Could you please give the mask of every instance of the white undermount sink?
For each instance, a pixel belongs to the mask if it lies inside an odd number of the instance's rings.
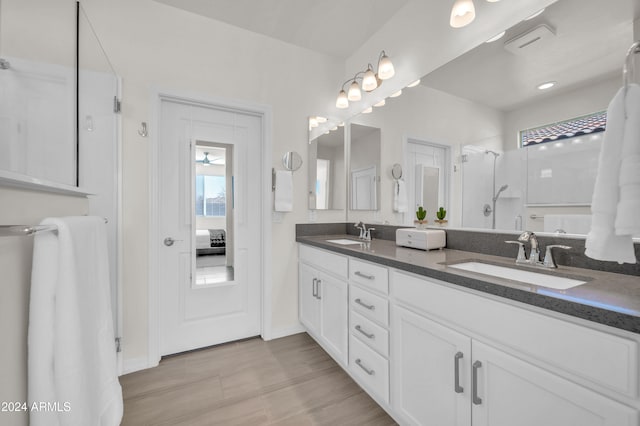
[[[554,289],[564,290],[578,286],[586,283],[586,281],[557,276],[538,273],[530,271],[501,266],[473,261],[447,265],[449,267],[477,273],[521,282]]]
[[[359,244],[362,242],[360,241],[359,241],[348,239],[334,239],[330,240],[326,240],[326,242],[342,245],[346,245]]]

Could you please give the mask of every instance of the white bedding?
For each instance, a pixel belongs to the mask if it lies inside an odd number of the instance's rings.
[[[196,230],[196,249],[207,248],[211,248],[211,242],[209,230]]]

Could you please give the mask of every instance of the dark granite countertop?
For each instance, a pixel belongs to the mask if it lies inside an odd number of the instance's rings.
[[[355,245],[341,245],[327,242],[328,239],[355,238],[351,235],[343,235],[300,236],[296,237],[297,242],[317,247],[443,281],[467,288],[595,322],[635,333],[640,333],[640,278],[636,276],[565,266],[550,271],[536,267],[516,265],[513,260],[507,258],[451,249],[424,251],[396,246],[395,241],[375,239],[369,243],[362,243]],[[446,265],[472,260],[541,273],[580,279],[587,283],[565,290],[558,290],[466,271],[449,267]]]

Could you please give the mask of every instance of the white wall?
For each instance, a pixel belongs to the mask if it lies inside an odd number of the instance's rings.
[[[123,79],[123,191],[124,263],[123,267],[124,307],[124,363],[137,364],[147,357],[147,319],[149,183],[148,159],[153,138],[142,139],[137,133],[141,121],[149,122],[152,133],[158,124],[151,121],[154,106],[151,102],[153,90],[160,89],[186,93],[200,97],[221,98],[271,105],[273,109],[273,168],[282,169],[281,158],[285,151],[296,150],[307,159],[307,116],[320,109],[323,101],[333,96],[336,82],[342,78],[343,66],[339,60],[148,0],[116,0],[107,2],[100,0],[87,0],[82,3],[117,72]],[[282,223],[274,223],[272,230],[274,252],[279,254],[272,259],[273,301],[272,327],[277,331],[297,327],[297,250],[294,233],[296,223],[306,221],[306,187],[303,183],[294,185],[294,212],[283,215]],[[304,165],[296,174],[305,178],[306,170]]]
[[[2,294],[0,298],[0,335],[3,341],[0,353],[0,401],[27,401],[27,337],[29,292],[31,275],[33,244],[33,237],[0,237],[0,263]],[[87,214],[89,206],[86,198],[57,195],[17,189],[0,187],[0,224],[18,224],[31,225],[40,223],[45,217],[52,217]],[[2,424],[28,425],[27,413],[12,413],[2,412],[0,416]]]

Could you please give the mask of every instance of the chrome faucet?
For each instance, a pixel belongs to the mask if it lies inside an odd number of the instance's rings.
[[[527,263],[535,265],[541,263],[540,254],[537,237],[533,232],[529,231],[525,231],[519,236],[518,241],[525,242],[530,242],[531,248],[529,256]]]
[[[571,246],[561,245],[547,245],[543,262],[540,259],[540,252],[537,237],[532,231],[525,231],[519,236],[518,241],[505,241],[506,243],[517,244],[519,245],[518,256],[517,254],[516,263],[521,264],[528,264],[536,266],[541,266],[547,268],[557,268],[553,255],[552,248],[571,249]],[[531,248],[528,260],[524,248],[524,242],[530,242]]]
[[[365,224],[361,221],[358,223],[354,224],[354,228],[355,227],[360,230],[359,240],[360,239],[361,239],[365,241],[370,241],[372,240],[371,235],[371,231],[375,230],[375,228],[371,228],[371,227],[367,229]]]

